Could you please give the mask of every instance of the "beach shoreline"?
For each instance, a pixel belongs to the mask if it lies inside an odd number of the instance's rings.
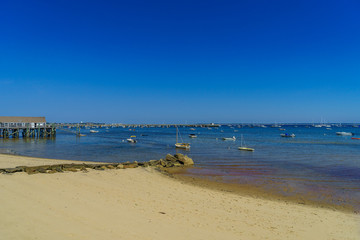
[[[163,170],[172,177],[187,184],[192,185],[198,186],[222,192],[230,192],[242,196],[246,196],[274,201],[285,202],[289,202],[295,204],[305,205],[310,207],[321,208],[326,208],[331,210],[342,211],[342,212],[359,214],[360,206],[357,208],[350,204],[344,203],[339,204],[331,203],[331,199],[322,199],[316,200],[312,199],[308,196],[304,196],[299,194],[286,196],[277,192],[266,190],[260,186],[257,186],[249,184],[244,184],[224,182],[219,179],[221,177],[215,177],[203,175],[195,176],[186,174],[186,169],[182,168],[171,168]]]
[[[29,175],[25,173],[0,174],[0,235],[7,239],[204,239],[358,239],[360,235],[360,221],[359,214],[283,201],[277,201],[239,194],[226,189],[218,189],[199,184],[199,182],[183,181],[173,174],[173,178],[160,173],[153,168],[144,168],[104,170],[105,171],[92,170],[86,172],[70,172],[50,174],[39,174]],[[12,155],[0,155],[0,167],[14,167],[22,165],[33,166],[44,164],[78,163],[83,161],[58,160],[34,158]]]

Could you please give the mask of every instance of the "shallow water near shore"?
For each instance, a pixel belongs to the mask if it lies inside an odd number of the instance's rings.
[[[315,201],[338,205],[348,205],[360,210],[360,140],[354,140],[349,136],[337,136],[335,132],[346,131],[360,135],[360,129],[349,127],[333,127],[332,129],[308,127],[301,126],[282,126],[287,130],[281,131],[277,128],[244,127],[236,126],[224,126],[217,128],[198,128],[194,130],[184,127],[180,129],[184,142],[192,143],[190,151],[174,149],[176,128],[100,128],[98,133],[90,133],[89,129],[82,129],[83,137],[76,137],[73,129],[58,129],[56,138],[50,139],[0,139],[0,152],[46,158],[107,162],[144,161],[163,158],[167,153],[173,154],[177,152],[189,155],[194,159],[196,166],[180,173],[185,176],[198,176],[208,179],[212,179],[225,183],[253,186],[280,196],[298,197]],[[254,148],[254,152],[238,151],[242,134],[247,145]],[[280,133],[295,133],[296,138],[282,138]],[[125,140],[134,134],[138,141],[135,145]],[[225,141],[221,138],[236,136],[237,141]],[[188,134],[196,134],[198,138],[189,138]]]

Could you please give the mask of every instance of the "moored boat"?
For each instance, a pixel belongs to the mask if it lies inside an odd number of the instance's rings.
[[[197,138],[197,135],[195,134],[189,134],[189,137],[192,138]]]
[[[225,141],[226,140],[230,140],[235,141],[236,139],[236,138],[234,135],[232,138],[224,137],[221,139]]]
[[[175,147],[177,148],[188,149],[186,150],[190,149],[190,143],[182,143],[184,142],[180,143],[178,141],[178,135],[180,134],[177,126],[176,128],[176,140]],[[182,140],[181,134],[180,136],[181,140]]]
[[[293,134],[284,133],[279,135],[282,137],[295,137],[295,134],[291,133]]]
[[[137,140],[135,138],[137,137],[133,135],[134,136],[129,136],[131,137],[127,139],[127,142],[132,143],[137,143]]]
[[[247,147],[245,146],[245,142],[243,138],[243,135],[241,135],[240,147],[238,147],[239,150],[248,151],[254,151],[254,148]]]
[[[355,134],[351,132],[336,132],[336,135],[345,136],[352,136]]]

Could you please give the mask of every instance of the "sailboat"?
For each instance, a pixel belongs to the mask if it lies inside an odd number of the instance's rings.
[[[254,149],[252,148],[247,147],[246,148],[245,143],[243,139],[243,135],[241,135],[241,143],[240,147],[238,147],[239,150],[250,151],[254,151]]]
[[[77,137],[86,136],[85,134],[81,134],[80,130],[80,126],[78,124],[76,135]]]
[[[177,126],[176,129],[176,142],[175,147],[178,148],[186,149],[190,149],[190,144],[188,143],[179,143],[178,140],[179,131]],[[181,135],[180,136],[180,137],[183,142]]]

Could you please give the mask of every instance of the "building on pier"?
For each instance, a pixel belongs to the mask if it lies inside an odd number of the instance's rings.
[[[7,138],[11,137],[16,138],[22,135],[22,137],[48,137],[55,136],[56,132],[55,127],[51,125],[46,123],[45,117],[14,117],[0,116],[0,137]]]

